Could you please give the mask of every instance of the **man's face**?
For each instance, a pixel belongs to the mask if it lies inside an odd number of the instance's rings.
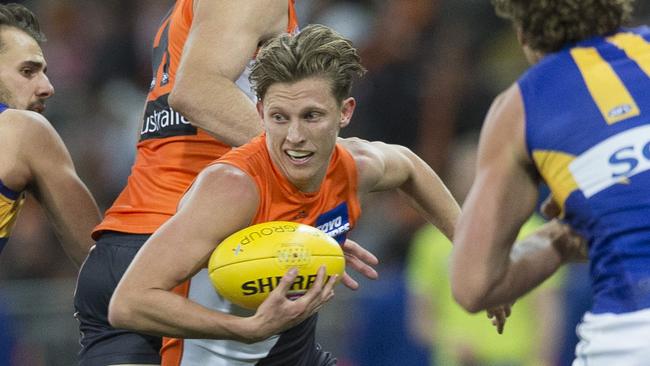
[[[330,160],[340,129],[348,124],[353,113],[356,101],[350,97],[339,104],[332,93],[330,81],[321,77],[311,77],[294,83],[277,83],[269,86],[263,101],[258,103],[258,111],[264,120],[268,150],[273,162],[287,179],[303,192],[312,192],[318,190],[328,168]]]
[[[41,113],[45,108],[45,100],[54,94],[54,89],[45,73],[47,66],[41,49],[37,42],[26,33],[14,27],[2,26],[0,32],[2,39],[3,47],[0,51],[0,101],[11,108],[35,111]]]

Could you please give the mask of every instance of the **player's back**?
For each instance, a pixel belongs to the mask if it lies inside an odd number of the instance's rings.
[[[538,170],[549,185],[553,194],[564,210],[564,219],[589,241],[594,304],[593,313],[624,313],[650,307],[650,226],[647,221],[650,216],[650,100],[650,28],[624,29],[607,37],[597,37],[579,43],[544,58],[519,80],[526,115],[526,144]]]

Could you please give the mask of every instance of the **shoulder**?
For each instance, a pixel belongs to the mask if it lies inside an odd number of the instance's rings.
[[[207,193],[219,191],[228,192],[228,194],[234,197],[243,197],[253,195],[257,196],[257,189],[254,179],[248,173],[236,166],[226,163],[217,163],[210,165],[201,171],[197,177],[194,186],[198,186]]]
[[[0,129],[3,134],[14,134],[18,136],[25,135],[38,135],[46,133],[47,134],[54,132],[53,128],[47,119],[38,113],[24,110],[8,109],[0,115]]]
[[[15,147],[14,153],[17,154],[45,153],[50,151],[55,148],[60,148],[63,144],[58,134],[46,118],[38,113],[30,111],[10,109],[0,114],[0,132],[3,142],[2,144],[4,149]]]
[[[20,110],[10,109],[0,114],[0,174],[5,184],[10,185],[13,189],[22,190],[34,177],[34,167],[42,161],[44,166],[51,166],[60,154],[58,154],[63,144],[53,128],[43,116],[35,112]]]

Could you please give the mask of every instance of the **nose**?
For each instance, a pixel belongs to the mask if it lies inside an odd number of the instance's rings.
[[[288,126],[287,136],[286,138],[288,142],[295,144],[297,144],[303,142],[305,138],[303,130],[302,125],[299,121],[291,121],[289,127]]]
[[[46,99],[54,95],[54,88],[46,74],[42,73],[36,91],[36,95],[37,97],[42,99]]]

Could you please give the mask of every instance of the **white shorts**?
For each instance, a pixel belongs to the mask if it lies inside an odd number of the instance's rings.
[[[586,313],[581,324],[576,329],[580,340],[576,348],[576,358],[571,366],[645,366],[650,365],[650,308],[639,311],[621,314],[614,314],[610,313],[598,314]]]

